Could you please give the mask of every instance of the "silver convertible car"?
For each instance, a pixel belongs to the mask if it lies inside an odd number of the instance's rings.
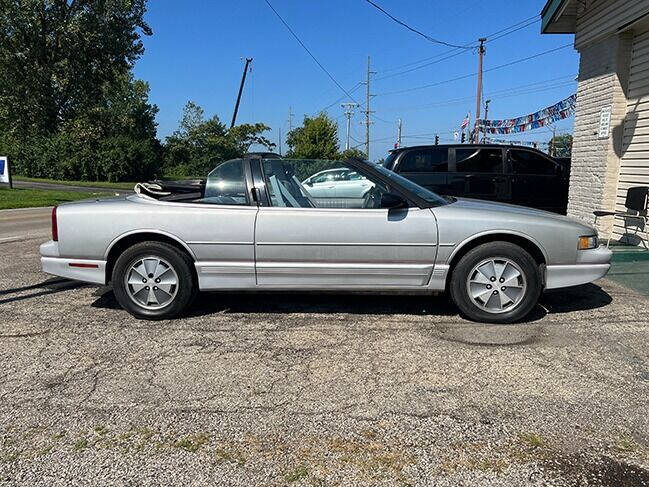
[[[117,301],[137,318],[160,319],[177,316],[188,307],[199,290],[357,291],[427,293],[448,292],[462,313],[473,320],[503,324],[523,319],[535,306],[542,290],[585,284],[606,275],[612,253],[599,244],[595,228],[562,216],[526,208],[483,201],[441,197],[380,166],[362,161],[289,160],[251,156],[221,163],[203,180],[191,185],[142,185],[136,194],[126,197],[64,204],[52,210],[53,239],[40,247],[43,270],[49,274],[102,285],[111,282]],[[353,198],[322,194],[315,200],[301,182],[325,169],[343,168],[367,178],[369,190]]]

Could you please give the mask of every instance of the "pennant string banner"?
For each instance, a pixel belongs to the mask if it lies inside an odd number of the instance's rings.
[[[537,112],[521,117],[513,119],[493,120],[478,120],[477,123],[479,130],[486,133],[501,134],[517,133],[535,129],[568,117],[575,113],[576,98],[576,94],[573,95],[551,106]]]

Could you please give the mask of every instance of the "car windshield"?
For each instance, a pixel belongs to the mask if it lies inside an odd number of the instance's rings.
[[[373,165],[372,167],[378,172],[387,177],[398,185],[403,187],[428,202],[438,206],[449,204],[449,200],[442,197],[415,183],[380,165]]]

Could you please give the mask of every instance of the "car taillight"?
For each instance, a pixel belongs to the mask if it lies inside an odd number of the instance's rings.
[[[51,217],[52,239],[54,241],[58,241],[58,235],[57,214],[57,208],[55,205],[52,210]]]

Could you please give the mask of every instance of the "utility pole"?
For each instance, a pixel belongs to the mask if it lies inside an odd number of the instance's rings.
[[[475,129],[474,132],[474,143],[479,143],[479,135],[478,126],[480,118],[481,102],[482,95],[483,75],[483,57],[485,53],[484,43],[486,42],[487,38],[480,38],[479,40],[480,44],[478,50],[478,54],[479,58],[478,63],[478,79],[477,88]]]
[[[279,135],[278,142],[279,154],[281,157],[282,153],[282,134],[281,127],[279,127]]]
[[[360,106],[356,103],[347,102],[347,103],[340,104],[344,111],[344,116],[345,114],[347,120],[346,129],[346,137],[345,150],[350,150],[350,131],[351,119],[354,113],[354,110]]]
[[[370,64],[370,56],[368,56],[367,67],[367,76],[365,84],[366,84],[366,98],[365,121],[366,128],[365,145],[365,151],[368,161],[370,157],[370,127],[371,123],[370,116],[374,112],[370,110],[370,100],[372,96],[370,92],[370,82],[371,74],[375,73],[371,71]]]
[[[397,140],[397,148],[400,148],[401,146],[402,125],[402,120],[400,117],[398,120]]]
[[[240,85],[240,86],[236,102],[232,119],[230,128],[233,128],[235,124],[239,108],[241,98],[248,70],[249,65],[254,60],[251,58],[246,58],[246,60]]]
[[[491,101],[490,99],[489,99],[485,101],[485,118],[483,119],[487,120],[488,118],[489,105]],[[483,143],[485,143],[486,135],[487,134],[486,127],[483,127]]]
[[[288,117],[288,129],[290,133],[292,130],[293,112],[292,114],[291,106],[289,106]]]

